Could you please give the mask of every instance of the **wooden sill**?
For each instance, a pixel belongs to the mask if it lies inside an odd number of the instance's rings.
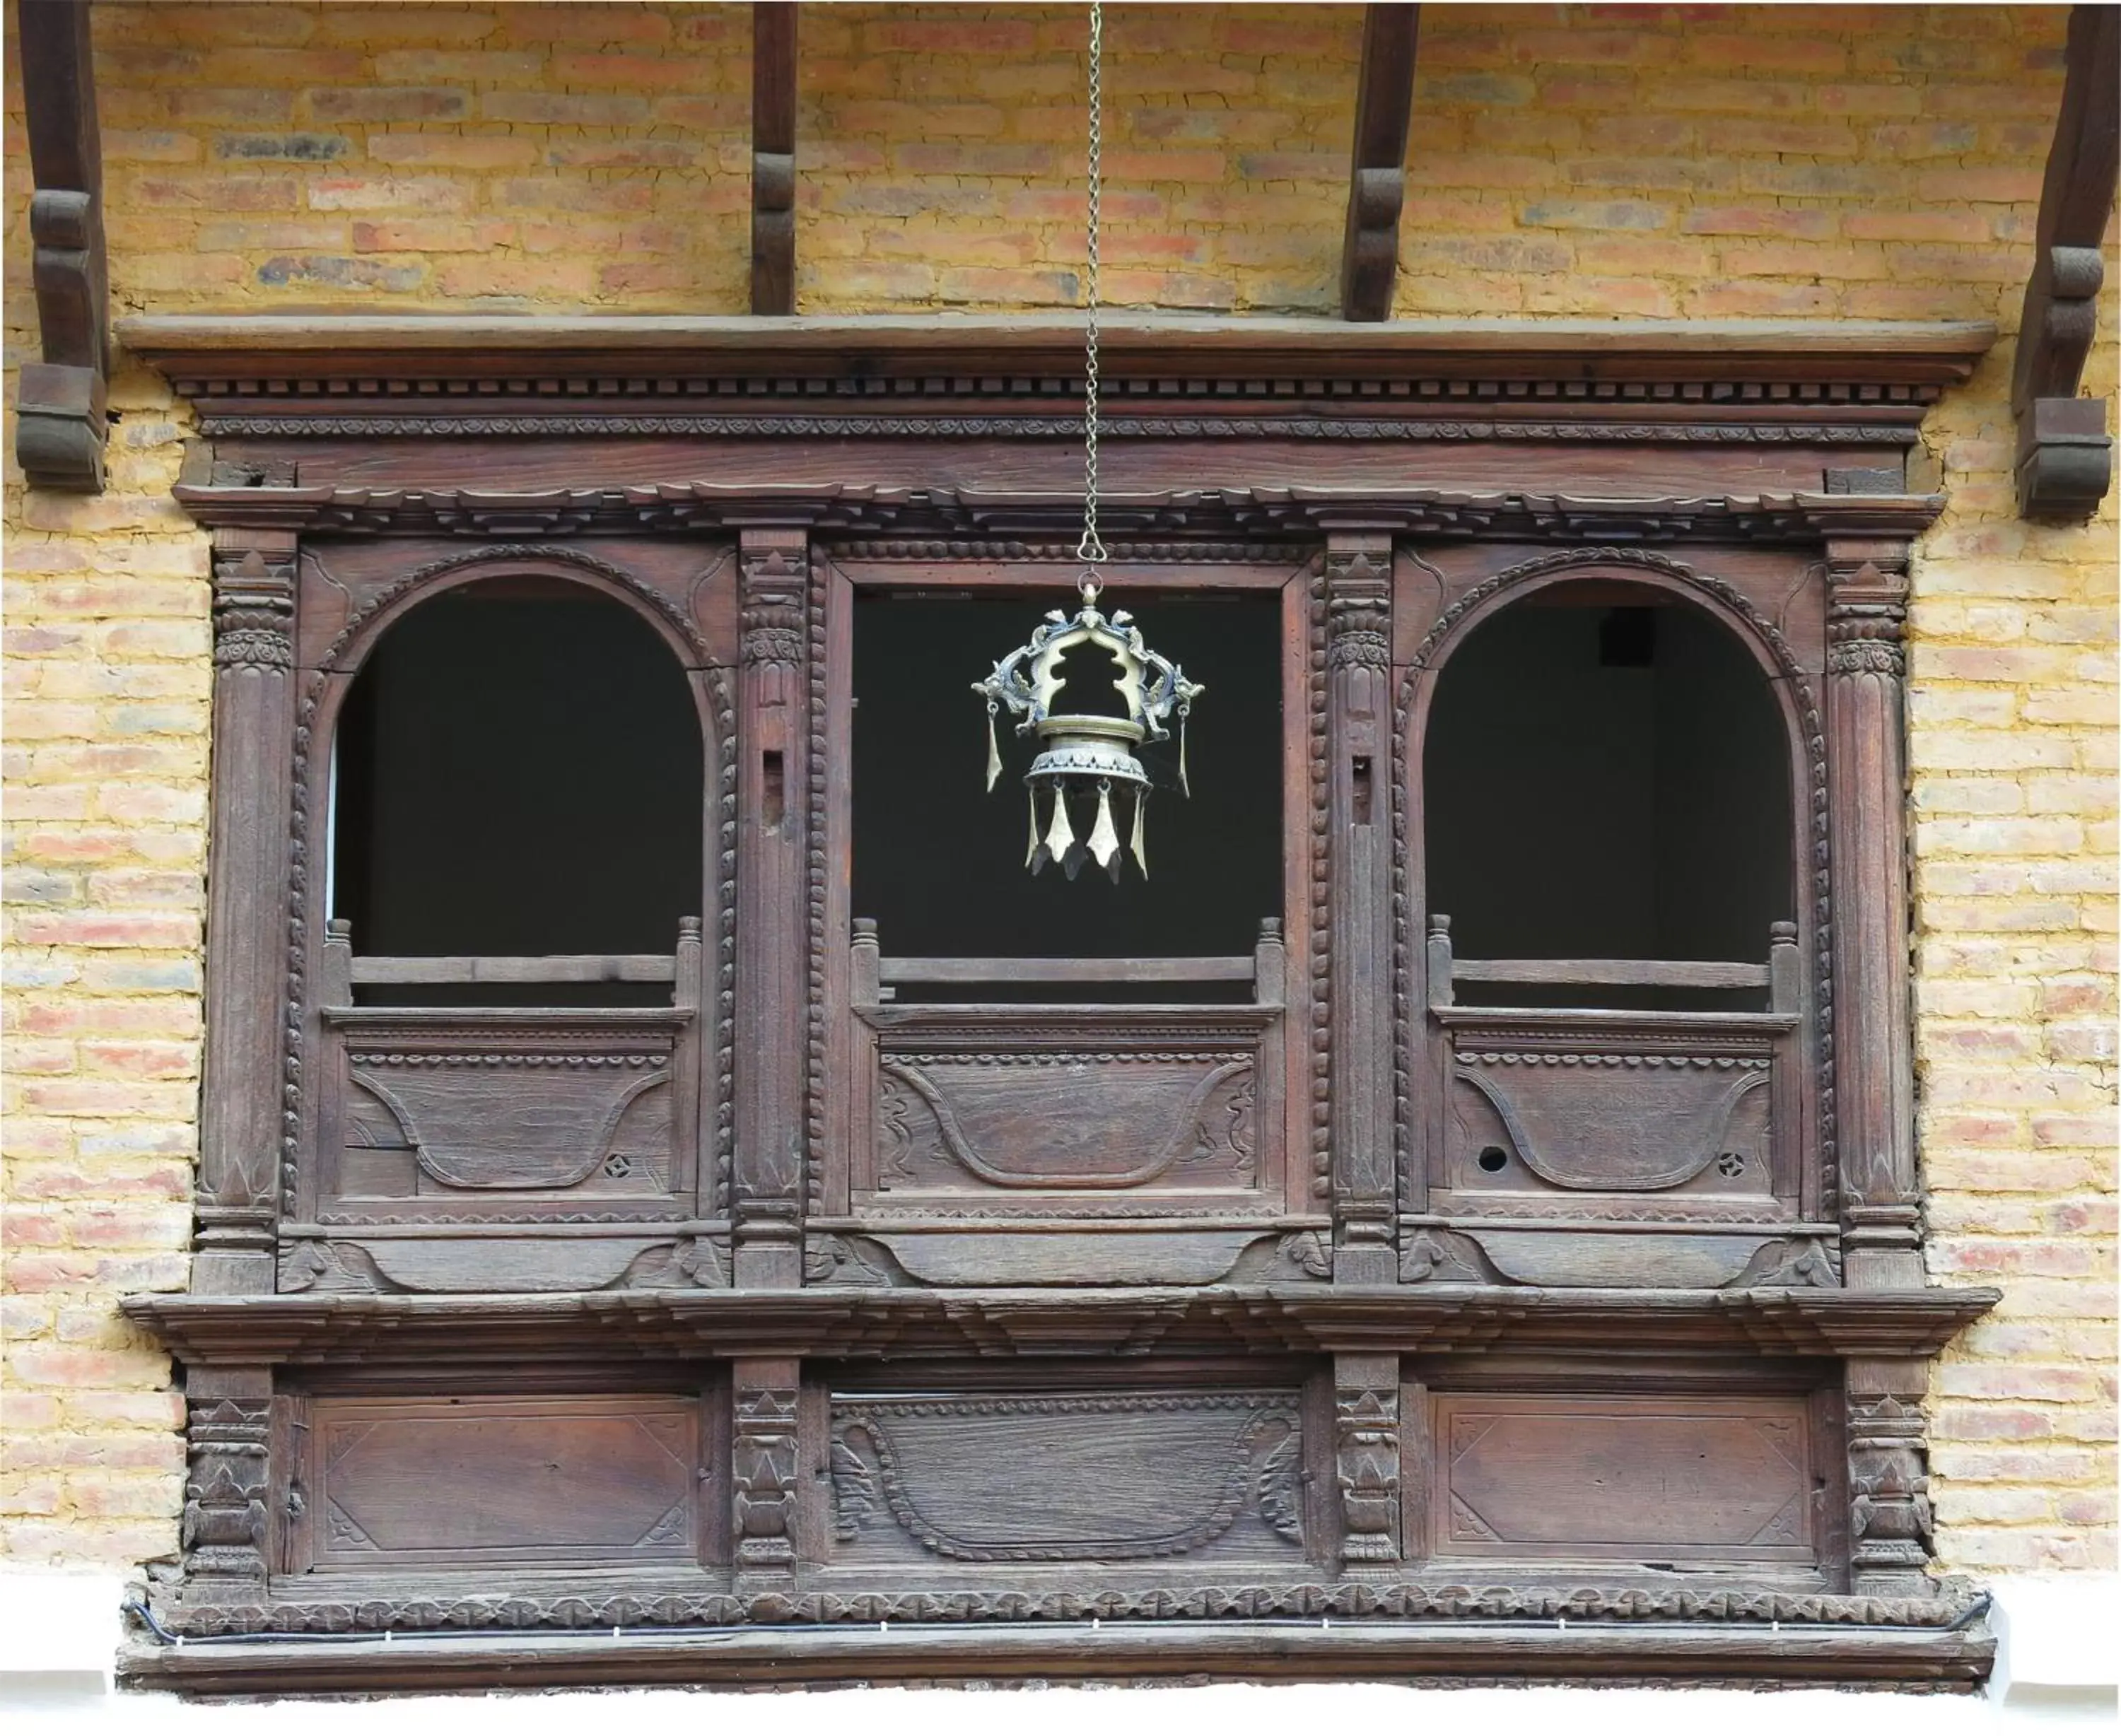
[[[1109,1682],[1186,1678],[1256,1682],[1321,1680],[1456,1683],[1499,1678],[1556,1682],[1640,1681],[1712,1685],[1884,1683],[1971,1692],[1988,1676],[1995,1643],[1984,1629],[1822,1624],[1499,1622],[1471,1616],[1447,1621],[1345,1620],[941,1622],[665,1631],[650,1629],[195,1643],[179,1647],[133,1644],[120,1656],[120,1674],[128,1685],[201,1694],[287,1694],[672,1682],[728,1687],[1025,1678]]]

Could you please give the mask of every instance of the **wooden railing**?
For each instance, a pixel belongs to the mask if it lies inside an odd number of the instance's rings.
[[[1429,999],[1433,1008],[1455,1005],[1455,987],[1460,984],[1636,987],[1683,989],[1765,989],[1770,1012],[1780,1014],[1797,1012],[1801,1002],[1802,979],[1796,924],[1780,921],[1771,925],[1768,963],[1762,965],[1740,962],[1610,959],[1467,960],[1454,957],[1448,915],[1436,914],[1430,917],[1428,944]]]
[[[888,957],[882,956],[876,921],[856,918],[852,925],[852,998],[855,1005],[874,1005],[895,1000],[901,987],[1001,985],[1119,986],[1238,983],[1252,984],[1256,1004],[1276,1005],[1281,1003],[1285,954],[1280,920],[1262,919],[1259,941],[1251,956],[1135,957]]]
[[[350,923],[342,919],[328,923],[319,998],[324,1004],[350,1005],[354,987],[573,984],[611,983],[671,983],[675,1005],[697,1006],[703,932],[700,918],[680,918],[677,947],[672,955],[422,956],[355,956]]]

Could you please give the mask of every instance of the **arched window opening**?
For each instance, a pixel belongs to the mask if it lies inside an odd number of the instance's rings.
[[[336,735],[329,915],[349,925],[353,953],[408,965],[385,984],[357,975],[356,998],[370,1005],[667,1005],[669,976],[623,960],[672,957],[683,919],[702,911],[703,754],[698,713],[683,669],[653,629],[630,609],[585,587],[545,579],[476,582],[424,603],[387,631],[352,683]],[[404,980],[416,960],[524,961],[557,957],[613,961],[606,968],[574,965],[578,981],[486,969],[475,982]]]
[[[1733,984],[1703,970],[1576,973],[1501,970],[1489,981],[1475,961],[1741,961],[1759,974],[1774,938],[1793,959],[1792,835],[1788,737],[1768,679],[1733,635],[1704,612],[1639,586],[1562,587],[1510,607],[1477,629],[1440,670],[1425,741],[1424,798],[1428,910],[1443,954],[1461,961],[1452,989],[1461,1004],[1735,1009],[1766,1005],[1767,981]]]

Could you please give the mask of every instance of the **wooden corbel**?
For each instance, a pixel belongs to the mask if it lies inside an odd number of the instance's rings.
[[[791,315],[795,310],[795,150],[796,62],[796,7],[791,0],[763,0],[753,5],[752,264],[751,312],[761,315]]]
[[[1382,321],[1390,317],[1396,268],[1419,7],[1412,4],[1371,4],[1366,9],[1340,282],[1342,315],[1350,321]]]
[[[30,205],[33,270],[44,358],[21,366],[17,402],[16,455],[30,486],[92,493],[104,488],[108,343],[106,254],[103,228],[100,152],[91,44],[89,0],[19,0],[20,47],[32,171],[35,187]]]
[[[2044,184],[2035,242],[2035,259],[2021,321],[2011,395],[2018,429],[2016,472],[2021,514],[2027,518],[2080,523],[2091,515],[2110,485],[2112,459],[2105,400],[2077,397],[2081,372],[2097,328],[2097,296],[2103,284],[2102,240],[2121,174],[2121,7],[2080,4],[2072,11],[2067,35],[2066,82]]]

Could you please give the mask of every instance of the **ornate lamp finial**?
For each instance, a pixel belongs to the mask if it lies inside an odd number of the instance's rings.
[[[1132,749],[1144,741],[1168,740],[1168,720],[1175,714],[1179,722],[1181,792],[1187,792],[1183,733],[1191,703],[1205,687],[1186,679],[1178,667],[1147,647],[1127,612],[1100,614],[1098,564],[1109,557],[1098,528],[1099,223],[1101,181],[1102,7],[1093,0],[1089,9],[1087,292],[1089,309],[1085,332],[1084,527],[1077,552],[1085,565],[1079,580],[1082,606],[1072,619],[1055,609],[1026,644],[995,664],[992,675],[972,685],[986,697],[989,721],[987,789],[991,792],[1003,768],[994,722],[1002,704],[1019,719],[1018,733],[1036,733],[1042,746],[1024,780],[1030,790],[1030,828],[1027,864],[1035,873],[1056,861],[1072,881],[1086,856],[1119,879],[1121,845],[1112,821],[1111,798],[1115,782],[1130,788],[1134,798],[1130,849],[1145,877],[1144,812],[1149,780]],[[1070,652],[1085,645],[1104,650],[1119,668],[1112,685],[1123,701],[1124,715],[1054,710],[1069,680],[1059,666]],[[1079,838],[1069,812],[1071,798],[1085,807],[1095,794],[1095,818],[1086,837]],[[1042,790],[1050,798],[1050,820],[1042,835],[1038,800]]]

